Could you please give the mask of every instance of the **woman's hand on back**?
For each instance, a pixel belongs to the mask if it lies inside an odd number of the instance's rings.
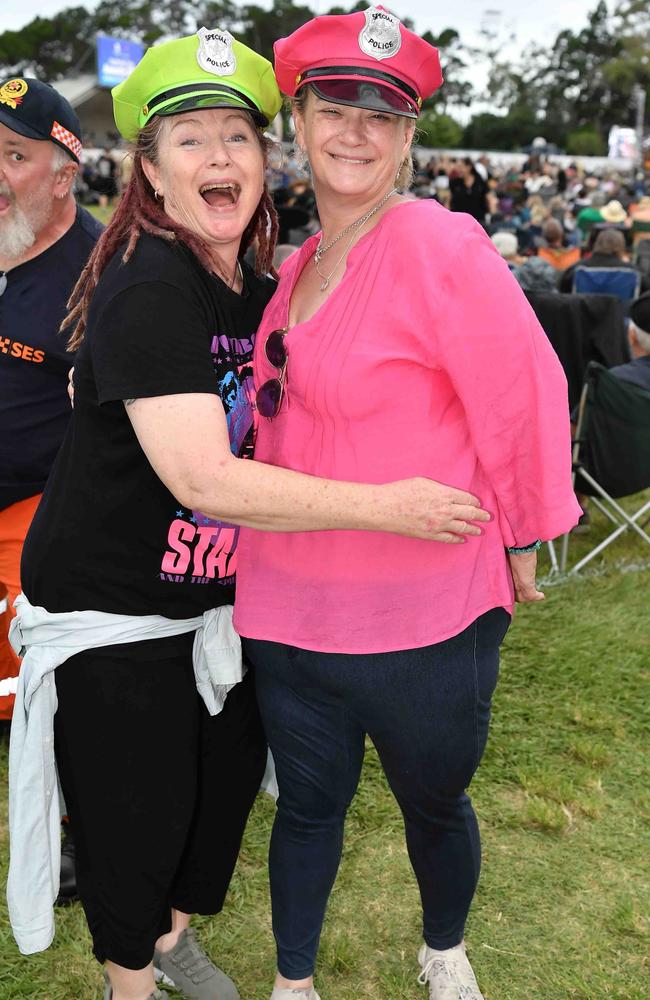
[[[377,530],[389,531],[399,534],[451,544],[462,544],[468,536],[478,536],[482,534],[480,524],[491,520],[491,513],[481,508],[479,499],[467,492],[432,480],[419,477],[388,484],[380,488],[383,492],[385,519]]]
[[[479,524],[492,519],[472,494],[420,477],[382,485],[344,482],[322,479],[255,461],[238,459],[231,453],[226,416],[220,399],[213,394],[193,393],[128,400],[125,408],[142,448],[157,475],[182,505],[220,520],[268,531],[352,530],[381,531],[454,544],[463,543],[467,536],[481,535]]]

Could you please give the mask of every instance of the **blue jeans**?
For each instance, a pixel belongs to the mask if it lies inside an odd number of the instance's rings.
[[[392,791],[403,813],[409,855],[419,886],[423,909],[423,937],[432,948],[445,949],[459,944],[480,871],[480,841],[477,821],[466,790],[478,766],[487,741],[491,699],[498,676],[499,648],[511,619],[503,607],[485,613],[457,636],[429,647],[379,654],[357,655],[321,653],[261,640],[244,640],[246,653],[255,665],[258,701],[267,737],[275,759],[280,791],[270,850],[270,874],[274,932],[280,973],[291,980],[304,979],[313,973],[326,906],[340,863],[345,816],[360,779],[366,733],[373,740]]]

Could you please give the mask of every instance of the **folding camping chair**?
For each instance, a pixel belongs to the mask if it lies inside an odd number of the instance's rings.
[[[650,236],[643,239],[635,245],[634,263],[639,272],[647,277],[650,277]]]
[[[632,242],[633,247],[636,248],[640,242],[650,238],[650,221],[633,220],[631,228]]]
[[[626,304],[638,297],[640,285],[640,274],[631,268],[599,267],[592,267],[578,266],[574,272],[573,291],[580,294],[596,293],[614,295]]]
[[[650,488],[650,391],[616,377],[600,364],[590,361],[580,403],[575,439],[573,445],[573,481],[578,491],[591,497],[593,504],[615,525],[614,530],[571,568],[568,575],[574,575],[626,531],[632,531],[650,547],[650,535],[644,529],[650,519],[650,500],[644,501],[635,513],[629,515],[616,500]],[[568,554],[569,534],[562,538],[560,570],[566,573]]]

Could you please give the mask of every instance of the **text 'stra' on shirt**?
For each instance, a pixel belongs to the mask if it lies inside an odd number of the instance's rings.
[[[87,334],[75,361],[75,412],[25,544],[21,569],[23,589],[30,602],[53,612],[91,610],[134,615],[156,614],[175,619],[189,617],[233,601],[239,529],[183,507],[155,474],[137,439],[122,400],[188,393],[218,394],[226,412],[232,451],[239,457],[251,457],[253,444],[252,359],[254,333],[276,284],[244,267],[244,293],[240,296],[217,277],[208,273],[188,249],[142,234],[131,259],[123,264],[120,249],[102,274],[90,307]],[[186,427],[184,434],[203,434],[203,427]]]
[[[513,589],[504,547],[555,537],[573,527],[581,513],[572,490],[567,383],[555,353],[517,283],[484,231],[467,215],[451,213],[430,200],[395,205],[350,251],[344,278],[312,318],[293,327],[284,338],[288,356],[286,398],[276,419],[259,419],[256,460],[331,479],[380,484],[420,475],[472,493],[493,516],[480,535],[457,546],[385,533],[344,531],[281,533],[242,529],[235,622],[239,634],[321,651],[368,653],[425,646],[453,636],[490,608],[513,605]],[[312,267],[318,237],[312,237],[283,267],[278,291],[264,314],[255,352],[255,378],[258,385],[274,374],[262,350],[269,331],[287,326],[290,294],[302,267]]]
[[[0,499],[0,509],[41,493],[63,438],[70,416],[70,407],[67,392],[67,376],[74,359],[65,349],[69,331],[60,332],[59,327],[66,314],[66,304],[103,228],[84,208],[77,206],[75,221],[60,239],[40,254],[8,271],[6,288],[0,298]]]

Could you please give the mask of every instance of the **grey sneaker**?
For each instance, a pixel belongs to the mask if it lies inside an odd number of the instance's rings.
[[[113,993],[107,973],[104,971],[105,987],[103,1000],[112,1000]],[[156,989],[150,996],[149,1000],[170,1000],[169,995],[162,991]]]
[[[154,951],[154,972],[157,980],[174,987],[189,1000],[242,1000],[233,982],[225,973],[215,966],[198,943],[194,929],[190,928],[182,932],[174,948],[166,952]]]
[[[434,950],[424,943],[420,949],[418,956],[421,971],[418,981],[421,985],[429,984],[429,1000],[485,1000],[479,989],[474,973],[466,955],[464,943],[448,950]]]
[[[290,989],[275,987],[271,995],[271,1000],[320,1000],[320,997],[312,987],[300,989]]]

